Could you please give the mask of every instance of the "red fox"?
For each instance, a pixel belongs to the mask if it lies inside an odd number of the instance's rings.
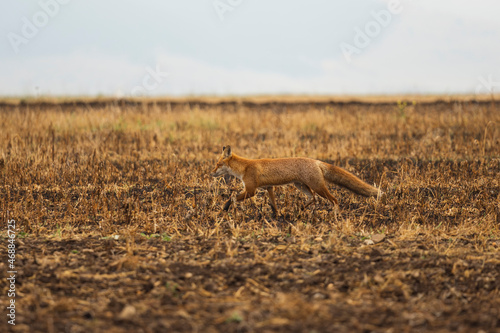
[[[329,193],[326,183],[327,181],[344,187],[355,193],[365,196],[379,196],[380,190],[364,182],[354,175],[343,169],[318,160],[307,158],[248,159],[233,154],[230,146],[225,146],[219,159],[212,173],[213,178],[228,174],[234,176],[243,181],[245,188],[243,192],[237,195],[236,201],[240,201],[254,196],[257,188],[264,188],[268,191],[271,207],[275,216],[277,209],[273,187],[292,183],[301,191],[311,199],[305,204],[304,209],[315,201],[315,192],[335,205],[339,202]],[[223,210],[227,211],[232,203],[231,199],[225,203]]]

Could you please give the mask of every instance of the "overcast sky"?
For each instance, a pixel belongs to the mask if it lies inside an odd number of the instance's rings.
[[[305,94],[486,93],[492,89],[497,93],[500,88],[500,0],[423,0],[378,1],[374,0],[286,0],[276,1],[254,0],[208,0],[176,1],[154,0],[139,1],[125,0],[45,0],[33,1],[3,0],[0,9],[0,96],[53,95],[226,95],[292,93]]]

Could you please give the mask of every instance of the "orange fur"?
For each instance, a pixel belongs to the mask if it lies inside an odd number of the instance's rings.
[[[311,199],[305,206],[306,207],[315,201],[315,192],[333,204],[338,204],[337,200],[328,192],[327,181],[344,187],[358,194],[366,196],[376,196],[380,193],[378,189],[364,182],[354,175],[343,169],[320,161],[308,158],[249,159],[244,158],[232,153],[230,146],[223,148],[222,153],[211,175],[216,177],[228,174],[236,177],[243,181],[245,188],[236,198],[238,202],[254,196],[257,188],[264,188],[268,191],[273,211],[276,215],[277,211],[273,187],[292,183]],[[231,204],[231,199],[224,206],[224,210],[228,210]]]

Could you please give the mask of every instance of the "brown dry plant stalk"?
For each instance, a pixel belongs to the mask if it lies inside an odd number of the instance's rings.
[[[65,329],[72,325],[84,330],[133,327],[153,331],[267,331],[383,330],[391,327],[451,330],[458,324],[487,331],[498,330],[500,219],[500,102],[467,98],[402,98],[406,103],[390,98],[365,98],[259,97],[243,99],[201,98],[195,99],[69,100],[0,101],[0,206],[2,219],[15,218],[18,224],[20,279],[19,331]],[[248,158],[309,157],[335,164],[382,188],[386,195],[378,199],[361,197],[341,188],[329,187],[339,202],[338,213],[328,201],[319,198],[317,203],[302,211],[306,197],[291,185],[275,189],[279,216],[274,219],[265,193],[232,206],[228,213],[220,212],[224,202],[243,189],[239,181],[229,178],[212,179],[209,174],[223,145],[231,145],[237,154]],[[380,243],[369,245],[375,234],[385,234]],[[2,292],[8,287],[2,279]]]

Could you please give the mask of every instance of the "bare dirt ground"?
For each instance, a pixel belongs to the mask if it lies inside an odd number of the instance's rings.
[[[277,101],[271,102],[163,101],[97,101],[49,103],[3,101],[0,105],[0,207],[2,215],[1,242],[2,253],[8,254],[7,219],[16,219],[15,260],[16,326],[7,323],[9,258],[4,254],[0,263],[1,332],[500,332],[500,103],[486,100],[388,101]],[[306,156],[333,163],[384,189],[385,197],[367,199],[331,185],[331,192],[339,201],[338,211],[324,199],[306,210],[300,209],[306,198],[291,186],[276,189],[279,217],[273,218],[265,193],[232,207],[228,213],[220,212],[224,201],[242,189],[233,179],[213,179],[208,176],[223,145],[229,144],[238,155],[255,158],[264,157]]]

